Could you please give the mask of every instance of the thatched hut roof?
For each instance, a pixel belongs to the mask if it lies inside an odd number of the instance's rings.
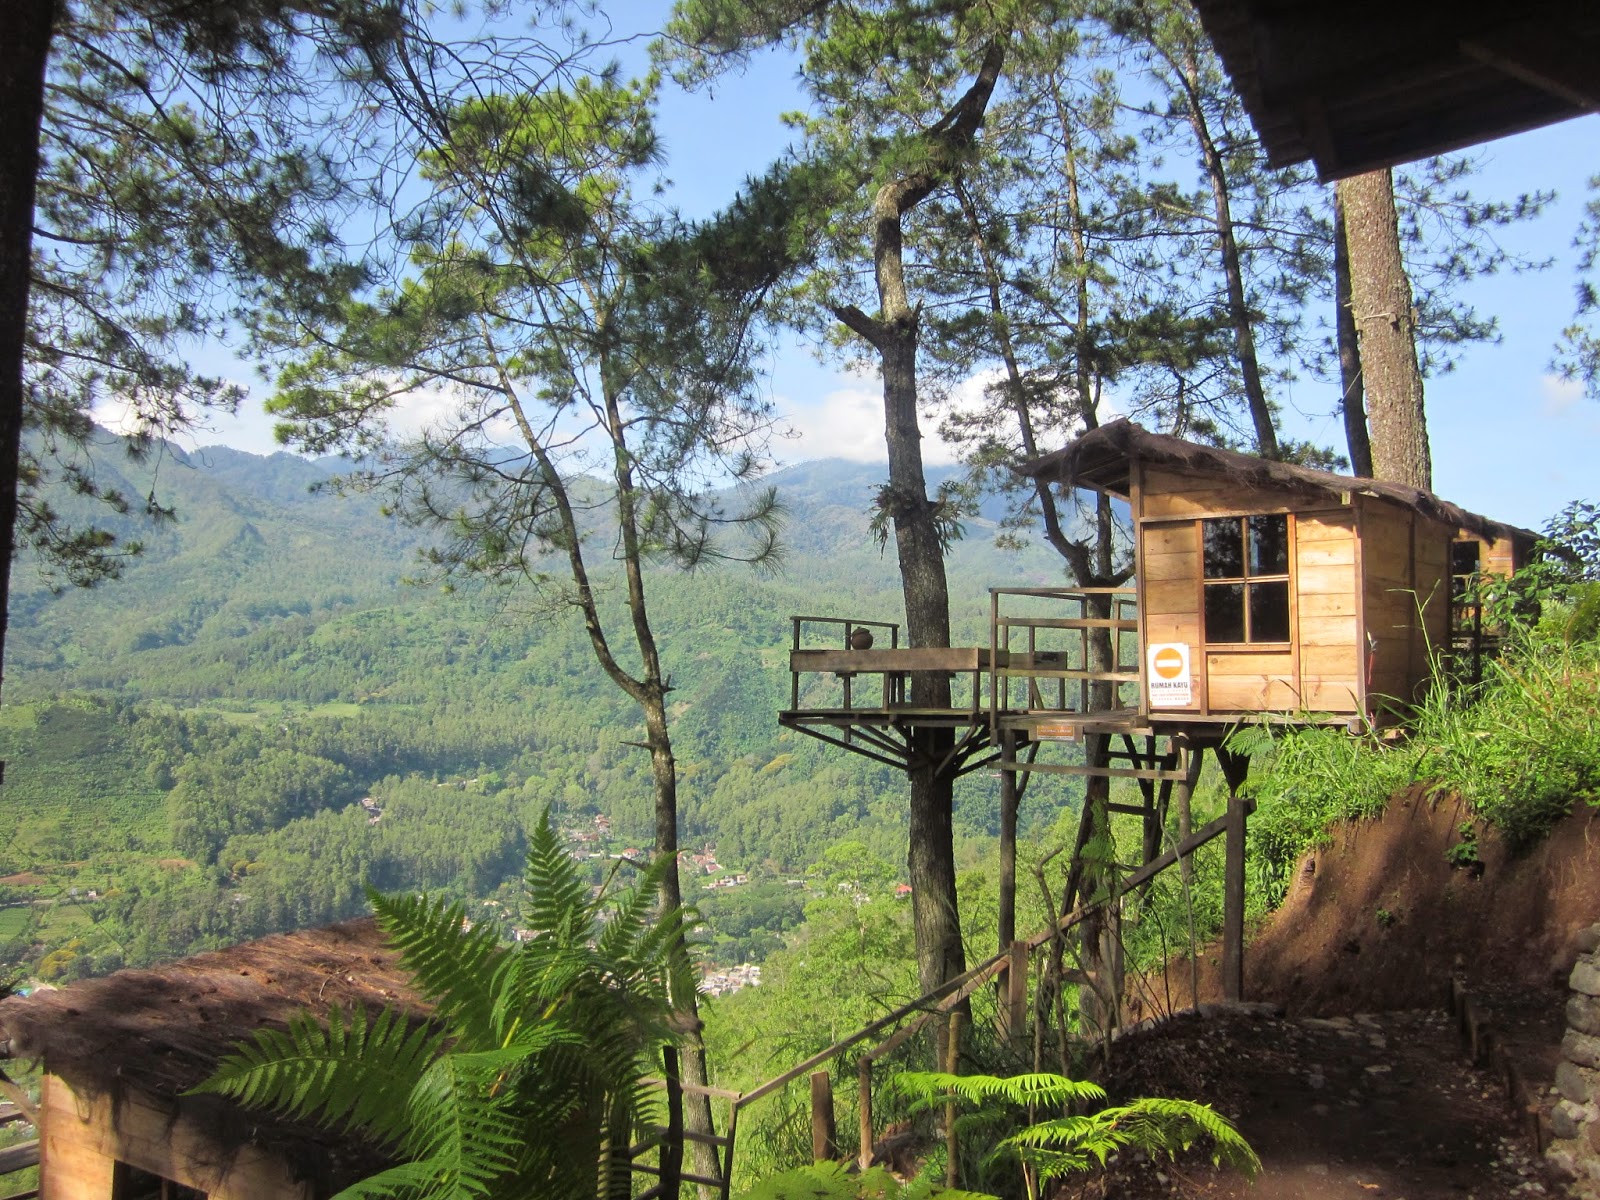
[[[1138,461],[1225,477],[1241,490],[1270,489],[1316,497],[1377,496],[1403,505],[1425,516],[1487,539],[1510,538],[1528,546],[1539,537],[1534,532],[1471,513],[1426,491],[1400,484],[1350,476],[1266,459],[1151,432],[1125,418],[1095,428],[1061,449],[1024,463],[1018,470],[1022,474],[1071,487],[1081,487],[1128,497],[1133,462]]]
[[[126,970],[66,987],[0,1001],[0,1036],[10,1057],[36,1060],[80,1094],[121,1096],[127,1088],[198,1123],[222,1148],[253,1142],[285,1158],[296,1171],[320,1184],[348,1182],[385,1165],[379,1156],[338,1133],[246,1112],[218,1097],[181,1095],[206,1078],[234,1044],[264,1027],[285,1028],[291,1016],[305,1009],[322,1018],[335,1005],[347,1011],[359,1006],[373,1012],[394,1004],[424,1016],[426,1009],[371,919],[362,919],[318,929],[278,935],[148,969]]]

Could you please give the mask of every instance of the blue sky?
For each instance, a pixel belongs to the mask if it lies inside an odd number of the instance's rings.
[[[1536,189],[1555,189],[1559,198],[1537,222],[1509,231],[1502,240],[1515,252],[1558,260],[1550,271],[1524,276],[1502,275],[1472,284],[1470,300],[1501,323],[1502,343],[1469,349],[1454,372],[1429,382],[1427,400],[1437,493],[1466,507],[1514,523],[1537,526],[1569,499],[1600,498],[1600,406],[1549,374],[1553,341],[1571,317],[1575,279],[1571,244],[1591,175],[1600,173],[1600,116],[1592,116],[1486,145],[1474,192],[1483,197],[1505,197]],[[745,176],[763,168],[791,141],[779,114],[802,105],[791,59],[769,54],[743,75],[725,78],[707,93],[686,95],[667,87],[659,120],[672,187],[667,198],[690,215],[708,214],[731,196]],[[771,362],[770,395],[800,436],[781,445],[781,457],[789,462],[835,454],[869,462],[883,459],[877,380],[847,374],[835,364],[822,363],[804,346],[792,343]],[[1303,378],[1282,390],[1287,433],[1337,446],[1343,443],[1330,386]],[[255,400],[238,419],[217,422],[194,438],[196,444],[224,443],[263,454],[273,449],[268,423]],[[607,7],[618,34],[652,31],[668,6],[649,0]],[[642,49],[622,47],[625,67],[643,63]],[[945,447],[928,445],[930,460],[949,461]]]

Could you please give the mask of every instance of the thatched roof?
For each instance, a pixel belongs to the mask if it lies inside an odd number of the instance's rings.
[[[1600,11],[1591,0],[1526,0],[1514,9],[1498,5],[1464,5],[1452,0],[1397,0],[1353,6],[1317,0],[1195,0],[1197,10],[1276,167],[1311,159],[1326,180],[1451,150],[1600,109],[1600,88],[1593,65],[1600,50]]]
[[[233,1045],[262,1027],[286,1027],[289,1017],[304,1009],[324,1017],[331,1007],[379,1009],[394,1003],[423,1016],[426,1010],[371,919],[270,937],[149,969],[130,970],[0,1002],[0,1033],[10,1057],[37,1060],[81,1094],[120,1096],[128,1087],[196,1122],[224,1148],[251,1141],[283,1156],[301,1174],[318,1181],[348,1182],[384,1165],[370,1150],[331,1132],[245,1113],[218,1097],[180,1095],[206,1078]]]
[[[1081,487],[1128,497],[1132,464],[1138,461],[1228,478],[1242,491],[1267,488],[1319,498],[1358,495],[1378,496],[1405,506],[1422,515],[1488,539],[1510,538],[1529,545],[1539,536],[1531,531],[1491,520],[1443,500],[1427,491],[1399,484],[1354,477],[1275,461],[1151,432],[1124,418],[1094,429],[1063,448],[1021,465],[1019,473],[1072,487]]]

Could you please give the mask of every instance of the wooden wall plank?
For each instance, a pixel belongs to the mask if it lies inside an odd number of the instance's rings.
[[[1310,677],[1329,675],[1344,679],[1356,679],[1362,665],[1354,640],[1346,640],[1339,643],[1324,645],[1309,645],[1302,643],[1300,651],[1300,668],[1302,679],[1307,681]]]
[[[1219,678],[1276,675],[1293,678],[1293,654],[1288,651],[1276,652],[1213,652],[1205,655],[1205,665],[1209,676],[1214,680]]]
[[[1141,600],[1147,613],[1152,616],[1163,615],[1195,615],[1197,620],[1197,585],[1191,580],[1146,583],[1141,588]]]
[[[1296,537],[1302,543],[1350,540],[1354,538],[1354,514],[1348,508],[1321,512],[1302,512],[1296,514]]]
[[[1303,629],[1305,620],[1320,618],[1355,618],[1358,607],[1358,598],[1354,592],[1309,594],[1302,588],[1298,595],[1300,617]]]
[[[1300,548],[1298,562],[1302,571],[1323,567],[1345,567],[1347,579],[1350,568],[1354,568],[1355,558],[1354,539],[1340,539],[1307,543]],[[1348,582],[1343,590],[1351,590]]]
[[[1162,551],[1153,551],[1147,546],[1144,558],[1145,563],[1143,581],[1146,586],[1155,583],[1184,580],[1191,583],[1199,577],[1201,568],[1200,554],[1194,550],[1176,552]]]
[[[1145,554],[1182,553],[1197,553],[1199,548],[1197,528],[1191,521],[1172,524],[1146,524],[1140,527]]]
[[[193,1122],[171,1114],[130,1089],[114,1107],[109,1097],[77,1096],[65,1082],[47,1075],[42,1104],[48,1105],[49,1115],[41,1118],[49,1132],[42,1135],[41,1196],[45,1200],[109,1200],[116,1160],[204,1192],[213,1200],[311,1200],[311,1184],[296,1180],[284,1161],[268,1155],[253,1145],[221,1146],[203,1135]]]

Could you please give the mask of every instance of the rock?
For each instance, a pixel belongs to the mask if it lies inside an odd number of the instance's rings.
[[[1569,1061],[1583,1067],[1600,1068],[1600,1037],[1589,1035],[1570,1028],[1564,1036],[1561,1047],[1563,1056]]]
[[[1568,982],[1573,990],[1592,997],[1600,997],[1600,965],[1591,958],[1580,958],[1574,966]]]
[[[1563,1099],[1555,1105],[1550,1114],[1550,1126],[1553,1137],[1568,1140],[1577,1138],[1586,1116],[1585,1107]]]
[[[1600,1120],[1591,1119],[1584,1131],[1586,1137],[1594,1154],[1600,1157]]]
[[[1573,940],[1575,951],[1581,955],[1588,955],[1600,948],[1600,923],[1595,923],[1577,933]]]
[[[1556,1171],[1570,1179],[1576,1178],[1579,1174],[1577,1150],[1576,1144],[1570,1140],[1556,1140],[1545,1151],[1546,1160]]]
[[[1595,1093],[1595,1083],[1600,1074],[1594,1070],[1582,1067],[1570,1062],[1563,1062],[1558,1065],[1555,1075],[1555,1084],[1564,1098],[1576,1104],[1585,1104]]]
[[[1303,1026],[1314,1029],[1335,1031],[1343,1033],[1353,1033],[1351,1020],[1346,1017],[1322,1018],[1307,1017],[1300,1020]]]
[[[1566,1008],[1567,1021],[1570,1026],[1582,1033],[1600,1036],[1600,998],[1576,994],[1569,997]]]
[[[1245,1016],[1255,1018],[1281,1017],[1285,1011],[1281,1004],[1269,1002],[1225,1001],[1226,1002],[1203,1003],[1198,1006],[1198,1012],[1204,1018],[1215,1018],[1221,1016]]]

